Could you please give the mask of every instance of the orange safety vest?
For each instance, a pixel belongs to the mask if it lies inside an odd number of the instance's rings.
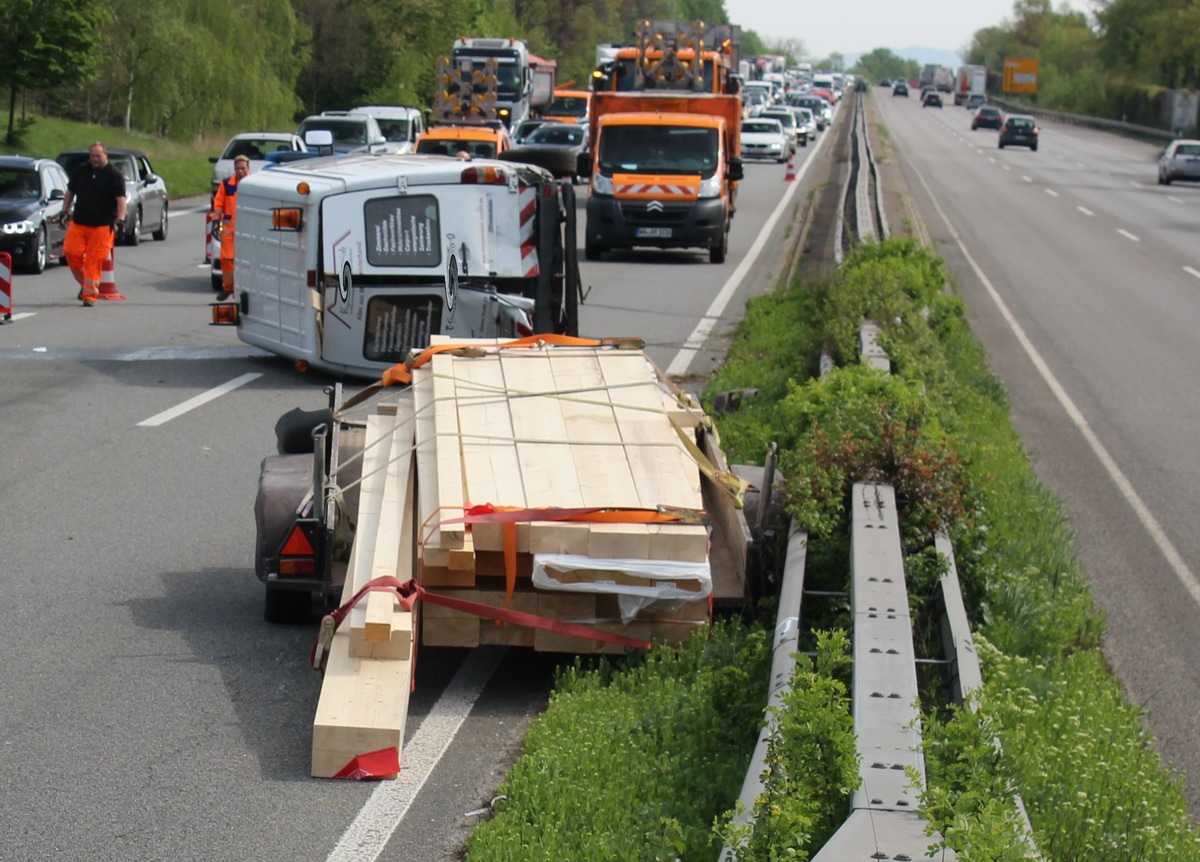
[[[213,205],[214,210],[222,213],[221,222],[222,229],[221,238],[221,257],[233,257],[233,240],[236,223],[236,198],[238,179],[235,173],[221,182],[218,188]]]

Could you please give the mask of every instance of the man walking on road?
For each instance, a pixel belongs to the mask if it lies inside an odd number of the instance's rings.
[[[88,163],[80,165],[70,176],[63,203],[64,218],[69,212],[71,219],[64,242],[64,253],[72,273],[81,286],[78,296],[84,307],[92,307],[99,296],[103,265],[111,253],[117,233],[123,232],[127,201],[124,177],[116,167],[109,163],[106,147],[99,141],[90,146]]]
[[[238,155],[234,161],[234,174],[219,184],[213,203],[213,213],[221,219],[217,224],[220,242],[220,262],[222,277],[222,288],[216,299],[223,302],[232,295],[234,288],[234,237],[236,222],[236,198],[238,182],[250,173],[250,159],[245,155]]]

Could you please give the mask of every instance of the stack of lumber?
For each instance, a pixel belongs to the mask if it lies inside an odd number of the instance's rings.
[[[439,353],[412,373],[417,424],[418,580],[428,591],[571,622],[640,639],[677,642],[708,621],[712,588],[708,564],[709,531],[703,523],[633,523],[620,520],[536,520],[537,509],[677,510],[689,514],[703,514],[702,472],[676,428],[694,437],[702,415],[665,384],[641,349],[549,346],[514,349],[479,340],[468,350]],[[421,642],[428,645],[469,647],[484,643],[520,644],[542,651],[621,651],[618,645],[482,619],[425,602],[422,612]],[[499,523],[464,523],[463,513],[482,504],[523,513],[514,533],[515,565],[506,570],[504,530]],[[686,573],[668,571],[683,562]]]
[[[707,477],[704,467],[724,471],[725,465],[697,407],[670,386],[640,349],[566,346],[505,347],[491,341],[460,342],[413,369],[412,385],[367,416],[355,531],[343,595],[344,605],[374,578],[415,579],[429,596],[444,596],[585,627],[572,633],[503,622],[422,600],[416,622],[390,592],[368,592],[352,609],[332,639],[314,726],[312,774],[323,778],[348,774],[370,752],[394,752],[398,771],[410,688],[416,630],[424,645],[465,647],[499,644],[568,653],[618,652],[625,648],[602,633],[648,642],[678,643],[709,622],[713,600],[743,596],[748,531],[733,501]],[[508,524],[465,517],[481,506],[509,514]],[[563,520],[563,510],[574,510],[578,520]]]

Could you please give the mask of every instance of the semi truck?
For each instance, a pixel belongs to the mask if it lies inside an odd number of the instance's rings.
[[[233,300],[211,304],[213,323],[236,326],[239,340],[295,361],[298,369],[316,368],[341,376],[375,378],[438,334],[460,337],[507,337],[534,332],[577,333],[579,277],[575,249],[575,196],[570,182],[560,183],[544,168],[495,160],[411,155],[381,157],[366,155],[316,158],[286,164],[249,176],[239,186]]]
[[[954,96],[954,105],[960,105],[965,104],[971,95],[986,96],[987,72],[986,66],[980,65],[961,65],[958,70],[955,81]]]
[[[496,91],[496,110],[498,118],[509,128],[514,124],[530,117],[534,107],[534,79],[528,45],[524,40],[512,38],[474,38],[462,37],[454,43],[450,58],[455,66],[468,72],[483,70],[488,60],[495,61]]]

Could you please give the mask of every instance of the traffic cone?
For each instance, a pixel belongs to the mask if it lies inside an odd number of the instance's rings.
[[[99,289],[99,300],[126,300],[125,296],[117,292],[115,283],[114,260],[113,252],[110,250],[109,255],[102,265],[102,271]]]
[[[220,217],[211,211],[206,214],[204,256],[204,263],[211,264],[212,260],[212,249],[213,227],[219,221]]]
[[[794,154],[789,156],[787,164],[785,179],[787,182],[795,181],[796,177],[794,163]]]

